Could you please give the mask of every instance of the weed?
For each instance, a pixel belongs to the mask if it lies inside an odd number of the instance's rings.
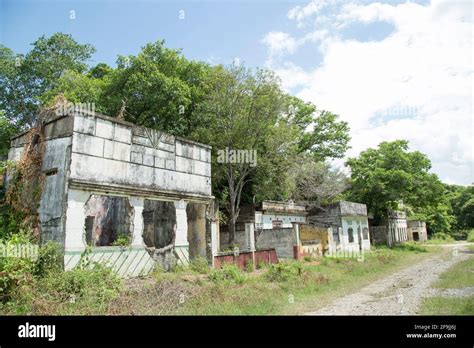
[[[215,269],[210,272],[208,277],[211,282],[218,283],[222,283],[220,282],[229,283],[242,284],[245,282],[246,278],[245,274],[236,266],[232,264],[225,263],[220,269]]]

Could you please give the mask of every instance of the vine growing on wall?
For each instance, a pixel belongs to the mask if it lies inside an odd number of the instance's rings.
[[[20,160],[8,169],[9,180],[4,203],[7,205],[9,224],[10,229],[16,225],[18,228],[31,230],[37,238],[40,232],[38,210],[44,183],[44,175],[42,172],[42,166],[45,149],[45,144],[43,140],[43,134],[42,123],[40,125],[31,129],[26,135],[26,142]]]
[[[0,170],[7,171],[9,179],[6,193],[2,202],[0,202],[0,237],[4,237],[8,235],[17,233],[23,230],[31,231],[34,237],[38,238],[40,234],[40,223],[38,211],[40,201],[43,191],[45,176],[42,170],[44,155],[46,147],[44,140],[44,122],[49,115],[54,114],[54,111],[69,103],[61,94],[55,100],[51,106],[42,109],[39,115],[37,125],[29,130],[25,135],[25,143],[23,151],[19,161],[15,162],[10,161],[4,162],[4,165],[0,166]]]

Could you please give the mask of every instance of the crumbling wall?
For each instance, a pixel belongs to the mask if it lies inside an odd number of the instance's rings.
[[[85,205],[85,240],[88,245],[97,246],[109,246],[113,245],[118,241],[120,237],[125,237],[128,245],[130,244],[133,231],[133,218],[134,212],[133,208],[126,197],[121,197],[101,195],[92,195]]]
[[[143,211],[143,226],[144,224],[143,238],[144,242],[153,258],[160,264],[163,269],[170,270],[176,262],[174,254],[174,246],[176,235],[177,224],[175,203],[171,202],[145,199]]]
[[[275,249],[277,253],[278,258],[293,258],[293,248],[297,245],[297,241],[296,234],[293,228],[279,228],[281,229],[263,230],[255,232],[256,236],[256,250],[267,249]]]
[[[387,244],[388,242],[388,236],[387,227],[385,226],[370,226],[369,228],[371,240],[372,245],[373,244]]]
[[[141,127],[112,118],[103,116],[92,117],[75,115],[72,146],[71,179],[80,182],[85,182],[93,184],[113,184],[136,189],[165,191],[210,196],[211,192],[210,174],[211,176],[210,147],[154,130]]]
[[[339,202],[333,204],[317,208],[312,209],[307,217],[307,222],[314,225],[318,225],[322,226],[326,225],[340,227],[342,226],[341,218],[341,214]]]

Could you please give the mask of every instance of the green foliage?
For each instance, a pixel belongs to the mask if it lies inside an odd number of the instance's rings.
[[[385,215],[388,209],[400,209],[399,202],[403,202],[405,208],[410,209],[410,218],[420,218],[427,222],[428,229],[432,232],[450,229],[452,220],[449,207],[444,197],[445,191],[444,186],[435,174],[430,173],[431,163],[427,156],[417,151],[408,152],[408,142],[403,139],[391,142],[382,142],[377,149],[371,149],[361,152],[358,158],[350,158],[347,163],[351,170],[351,187],[346,195],[349,200],[365,203],[377,222]]]
[[[35,261],[29,258],[15,257],[3,257],[3,254],[0,258],[0,296],[1,300],[7,299],[11,292],[16,288],[31,281],[33,272],[35,267]],[[14,245],[18,246],[31,244],[31,239],[30,234],[26,231],[20,231],[6,239],[0,240],[5,246]]]
[[[470,230],[468,235],[467,237],[467,241],[470,242],[474,242],[474,229],[472,230]]]
[[[428,250],[423,246],[416,242],[406,242],[404,243],[393,246],[395,247],[392,247],[398,250],[402,250],[418,252],[427,252]]]
[[[11,121],[5,117],[4,112],[0,109],[0,157],[7,155],[10,147],[10,138],[18,132],[18,127]],[[2,166],[0,162],[0,177],[2,174]]]
[[[215,283],[229,283],[242,284],[246,281],[246,276],[236,265],[225,263],[222,268],[216,269],[211,270],[208,276],[209,280]]]
[[[47,292],[56,292],[64,301],[69,300],[72,295],[76,298],[87,297],[91,297],[96,299],[101,302],[114,297],[120,288],[120,281],[112,271],[101,264],[97,263],[90,269],[75,268],[74,270],[63,272],[50,277],[42,284]]]
[[[468,187],[453,185],[446,185],[447,190],[449,194],[449,198],[450,202],[453,212],[456,217],[455,225],[459,229],[465,229],[474,228],[474,186],[466,186]]]
[[[32,44],[32,49],[25,55],[14,54],[10,49],[0,45],[0,110],[5,110],[5,117],[19,127],[26,125],[31,126],[36,118],[38,113],[39,102],[43,94],[55,88],[62,75],[67,71],[73,71],[79,73],[85,72],[87,67],[86,62],[96,50],[90,45],[80,45],[69,34],[56,33],[49,37],[42,36]]]
[[[270,265],[267,272],[265,276],[269,281],[274,282],[286,282],[302,274],[303,267],[301,262],[296,261],[292,262],[282,262],[275,264]]]
[[[190,262],[189,267],[191,270],[200,274],[208,274],[210,270],[209,264],[207,259],[203,257],[200,256],[195,258]]]
[[[110,115],[116,115],[125,102],[125,119],[131,122],[177,135],[188,136],[199,122],[199,118],[193,112],[197,104],[206,93],[205,77],[210,69],[206,63],[189,61],[182,56],[180,51],[166,48],[163,41],[157,41],[146,45],[137,56],[120,56],[117,62],[119,67],[110,74],[110,82],[105,89],[103,102]]]
[[[123,234],[121,236],[120,234],[112,244],[114,246],[123,246],[121,247],[129,246],[131,243],[131,237]]]
[[[247,260],[245,263],[245,271],[249,273],[253,272],[255,269],[254,264],[252,260]]]
[[[58,243],[50,241],[43,245],[39,249],[39,253],[38,258],[35,263],[33,274],[38,277],[42,277],[50,273],[55,273],[60,272],[63,268],[64,256],[60,247]]]
[[[69,103],[94,103],[95,108],[95,112],[106,113],[108,110],[103,106],[104,90],[107,84],[107,79],[94,78],[72,70],[67,70],[58,80],[53,88],[45,92],[40,98],[43,105],[49,106],[54,104],[55,98],[60,94],[64,96]]]
[[[453,242],[454,240],[451,235],[448,234],[443,232],[438,232],[434,234],[433,234],[429,240],[431,242],[439,242],[444,243]]]

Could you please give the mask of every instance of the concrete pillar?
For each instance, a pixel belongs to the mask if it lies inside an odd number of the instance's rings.
[[[145,246],[143,238],[143,233],[144,227],[143,222],[143,218],[144,198],[134,197],[129,198],[129,202],[132,206],[134,210],[133,228],[132,245],[135,246]]]
[[[299,223],[294,223],[294,222],[292,223],[293,233],[295,233],[296,241],[296,245],[299,246],[301,245],[300,236],[300,234]]]
[[[245,223],[246,242],[247,246],[252,252],[256,250],[255,247],[255,240],[254,223]]]
[[[68,193],[68,197],[66,215],[65,240],[65,250],[72,250],[77,251],[84,250],[86,246],[85,229],[85,214],[84,207],[91,194],[87,192],[70,189]]]
[[[189,243],[187,239],[187,229],[188,231],[186,209],[187,203],[183,200],[174,202],[176,210],[176,218],[177,224],[175,240],[175,246],[184,246],[188,247]]]

